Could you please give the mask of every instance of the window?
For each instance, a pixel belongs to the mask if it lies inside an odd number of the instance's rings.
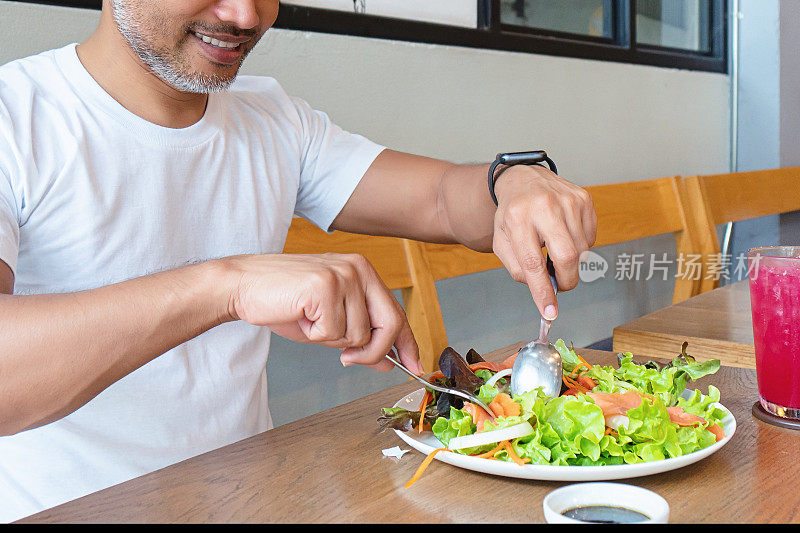
[[[727,73],[727,30],[728,0],[282,0],[276,27],[281,28],[448,45],[574,57]],[[16,0],[31,2],[99,8],[101,0]]]
[[[353,0],[285,0],[284,3],[301,6],[322,8],[395,18],[437,23],[473,28],[477,27],[477,0]]]
[[[405,0],[285,0],[277,23],[279,27],[393,39],[585,58],[719,72],[727,72],[727,0]],[[475,25],[465,24],[469,18],[465,13],[470,9],[476,10]],[[326,3],[330,9],[313,8]]]
[[[613,0],[565,0],[557,2],[546,0],[500,0],[500,23],[510,28],[521,29],[529,28],[541,30],[542,32],[567,33],[595,37],[611,42],[614,36]]]
[[[637,0],[636,15],[636,34],[638,43],[706,53],[711,51],[711,46],[708,29],[708,18],[710,11],[710,0]]]

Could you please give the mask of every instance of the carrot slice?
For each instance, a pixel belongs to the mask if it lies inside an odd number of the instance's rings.
[[[497,447],[490,451],[478,455],[474,455],[473,457],[484,458],[494,458],[495,454],[503,449],[504,445],[503,443],[508,442],[506,441],[502,441]]]
[[[515,463],[519,465],[524,465],[531,460],[529,458],[521,459],[516,453],[513,448],[513,447],[509,441],[504,441],[504,447],[507,452],[509,456]]]
[[[447,451],[447,448],[439,448],[431,452],[425,459],[415,473],[411,479],[405,484],[405,488],[411,487],[420,477],[433,460],[436,454],[442,451]]]

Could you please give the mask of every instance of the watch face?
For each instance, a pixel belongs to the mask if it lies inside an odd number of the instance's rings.
[[[540,165],[546,163],[552,172],[557,174],[557,169],[555,163],[547,155],[545,151],[539,149],[539,151],[504,153],[498,154],[495,160],[490,167],[489,172],[489,188],[492,199],[497,206],[498,202],[494,190],[494,186],[497,179],[502,171],[495,173],[496,170],[499,165],[512,166],[520,164],[527,165]]]
[[[498,157],[502,164],[510,165],[521,164],[533,164],[540,163],[547,160],[547,156],[546,151],[541,151],[520,152],[499,154]]]

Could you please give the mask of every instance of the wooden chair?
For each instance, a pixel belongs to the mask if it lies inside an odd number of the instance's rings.
[[[696,286],[696,293],[705,292],[719,286],[718,269],[722,261],[716,226],[722,224],[793,211],[800,210],[800,166],[775,169],[714,175],[693,176],[685,178],[684,185],[686,192],[687,208],[690,222],[695,228],[697,250],[702,256],[703,271],[702,278]],[[778,243],[763,243],[767,245]]]
[[[598,219],[598,232],[595,247],[609,245],[667,233],[675,233],[678,253],[686,254],[696,249],[684,210],[683,193],[678,176],[585,187],[592,196]],[[494,254],[480,253],[458,245],[424,244],[425,250],[433,279],[437,280],[502,267],[502,263]],[[674,288],[673,303],[681,302],[694,294],[696,281],[677,277]]]
[[[284,253],[360,253],[370,261],[389,289],[400,289],[409,321],[420,348],[420,357],[426,371],[436,370],[438,356],[448,343],[440,306],[434,283],[438,280],[503,267],[501,262],[493,253],[480,253],[459,245],[448,245],[425,243],[395,238],[358,235],[344,232],[326,233],[301,218],[295,218],[291,224]],[[678,251],[685,253],[694,249],[684,214],[679,176],[648,180],[587,187],[593,198],[598,217],[598,234],[595,246],[602,246],[671,232],[675,233]],[[676,303],[692,296],[695,281],[676,279],[673,301]]]
[[[439,353],[447,346],[447,338],[433,278],[428,267],[422,243],[398,238],[367,236],[338,231],[328,234],[304,219],[294,217],[289,231],[283,253],[311,254],[330,253],[359,253],[367,258],[390,290],[400,289],[410,325],[420,349],[420,358],[426,373],[436,370]]]

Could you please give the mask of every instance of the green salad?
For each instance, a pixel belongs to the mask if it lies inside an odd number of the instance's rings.
[[[500,363],[486,362],[472,349],[464,359],[450,347],[445,350],[439,360],[440,371],[428,377],[429,382],[471,392],[491,408],[493,417],[479,407],[456,396],[426,389],[419,409],[384,408],[379,419],[381,427],[410,431],[431,430],[443,446],[430,455],[408,486],[415,481],[436,452],[445,450],[490,460],[513,461],[519,464],[582,466],[620,465],[655,461],[688,454],[709,446],[725,437],[721,421],[728,413],[718,407],[721,392],[712,385],[704,395],[697,389],[685,399],[682,394],[689,382],[714,373],[720,368],[719,360],[697,361],[686,353],[686,342],[679,354],[667,365],[635,363],[630,353],[618,354],[618,367],[594,365],[584,360],[561,339],[554,344],[562,357],[564,380],[559,397],[548,397],[539,389],[513,396],[509,390],[511,368],[515,355]]]

